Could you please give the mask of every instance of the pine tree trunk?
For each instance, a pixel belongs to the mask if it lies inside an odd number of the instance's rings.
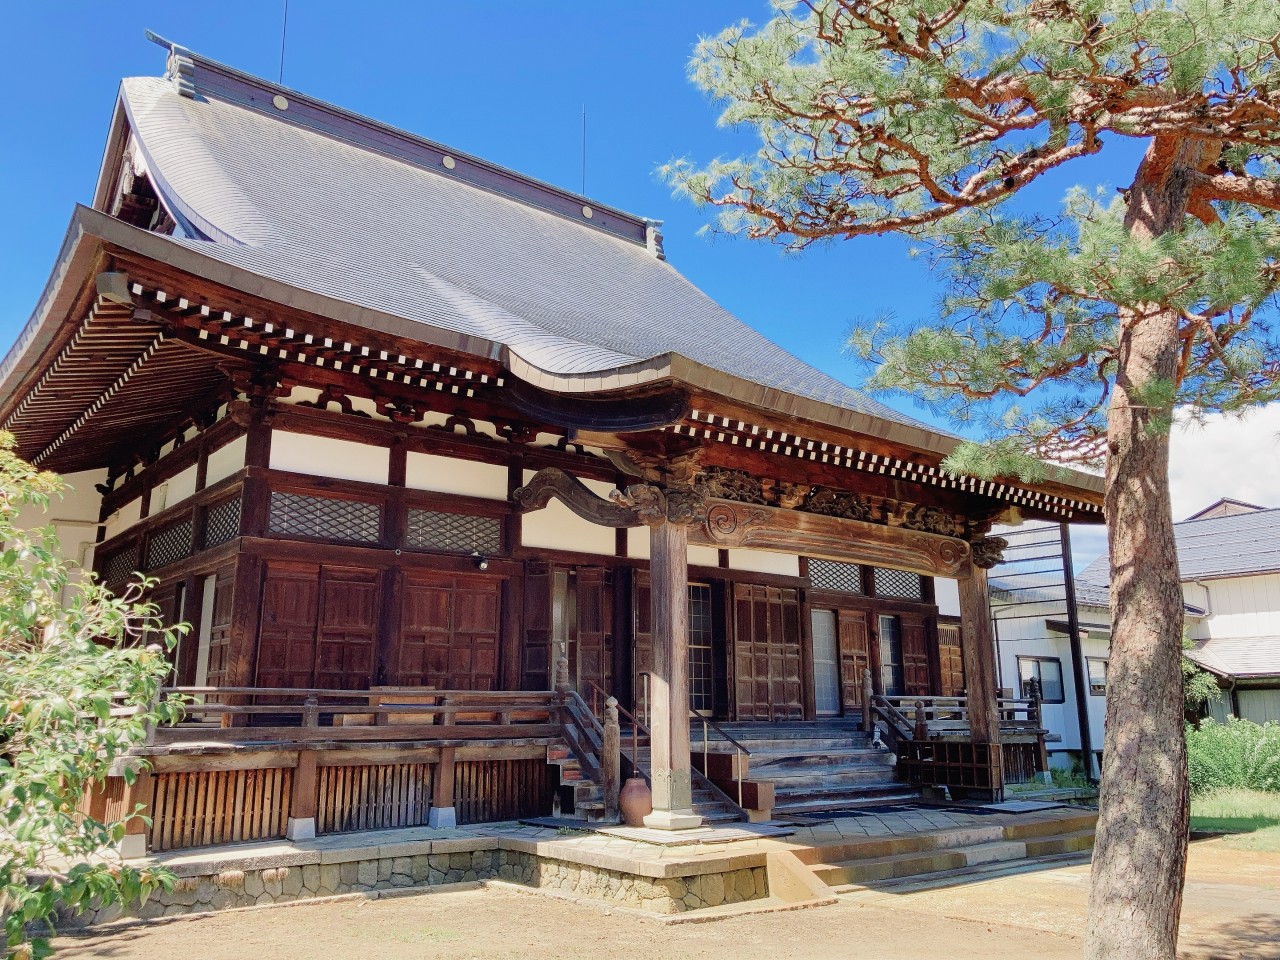
[[[1116,385],[1109,412],[1106,511],[1111,567],[1112,635],[1108,676],[1099,822],[1093,862],[1086,949],[1088,960],[1174,960],[1186,862],[1189,801],[1180,663],[1183,610],[1168,482],[1169,430],[1172,414],[1168,391],[1154,399],[1151,387],[1176,381],[1180,352],[1178,314],[1156,308],[1122,315]],[[1181,228],[1187,205],[1186,170],[1196,166],[1201,148],[1193,142],[1155,141],[1150,148],[1130,192],[1128,226],[1133,236],[1148,238]]]

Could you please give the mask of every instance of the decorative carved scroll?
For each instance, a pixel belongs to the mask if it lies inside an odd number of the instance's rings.
[[[559,468],[549,467],[537,472],[529,483],[513,492],[512,498],[520,512],[529,512],[544,508],[553,498],[558,499],[577,515],[599,525],[614,528],[639,526],[644,521],[640,512],[622,502],[611,502],[591,491],[579,479]]]
[[[869,521],[874,517],[871,502],[866,498],[853,493],[832,490],[815,486],[808,494],[801,509],[807,512],[827,516],[853,520]]]
[[[957,520],[955,516],[935,507],[922,505],[909,506],[904,514],[900,525],[906,528],[951,537],[961,536],[964,531],[963,523]]]
[[[765,495],[763,481],[743,471],[719,467],[709,467],[702,473],[701,480],[711,497],[742,503],[765,505],[768,501]]]
[[[973,562],[978,568],[989,569],[1000,563],[1003,559],[1003,551],[1008,547],[1008,542],[1005,538],[988,536],[975,541],[972,545]]]
[[[863,521],[713,499],[703,521],[690,530],[690,542],[722,548],[750,548],[774,550],[835,560],[893,567],[931,576],[958,577],[965,573],[970,556],[970,547],[964,540]]]

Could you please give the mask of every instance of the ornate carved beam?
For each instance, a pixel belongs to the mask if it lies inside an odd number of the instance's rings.
[[[970,544],[958,538],[855,520],[723,500],[712,500],[705,519],[690,529],[690,542],[722,548],[750,548],[780,551],[840,561],[873,564],[909,570],[923,575],[956,578],[967,575],[971,561]]]
[[[577,478],[560,468],[548,467],[537,472],[529,483],[514,492],[513,498],[520,512],[530,512],[545,508],[552,499],[558,499],[577,515],[599,525],[614,528],[642,526],[642,518],[636,510],[628,506],[608,500],[595,494]]]

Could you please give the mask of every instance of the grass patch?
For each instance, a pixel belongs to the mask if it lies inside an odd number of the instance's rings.
[[[1280,793],[1241,789],[1224,788],[1193,796],[1191,803],[1191,830],[1196,831],[1216,832],[1232,834],[1229,845],[1241,849],[1269,851],[1280,851]]]

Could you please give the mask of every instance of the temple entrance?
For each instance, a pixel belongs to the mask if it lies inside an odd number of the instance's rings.
[[[841,711],[841,685],[836,611],[814,609],[812,614],[813,662],[815,712],[819,716],[838,716]]]

